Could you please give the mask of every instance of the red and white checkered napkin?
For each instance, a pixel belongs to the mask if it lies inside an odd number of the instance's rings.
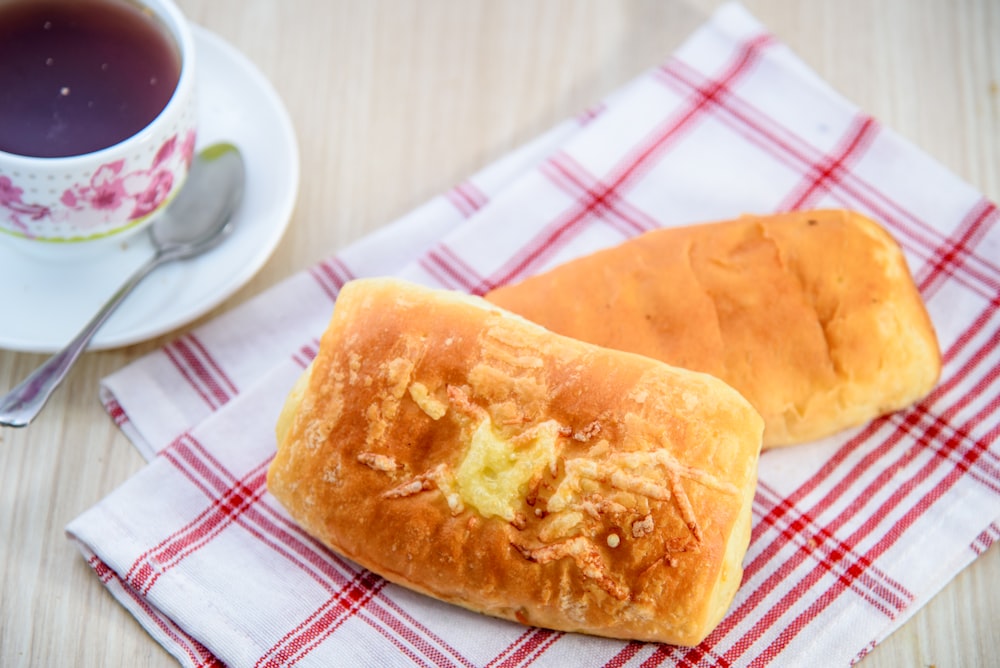
[[[848,664],[863,656],[1000,536],[1000,348],[1000,215],[995,205],[836,94],[738,5],[726,5],[667,61],[593,108],[381,231],[110,377],[102,387],[108,411],[150,460],[149,466],[67,528],[111,592],[185,665],[367,664],[484,665],[823,665]],[[945,369],[939,387],[921,405],[821,442],[763,455],[745,578],[730,613],[704,644],[691,650],[534,630],[481,616],[403,590],[325,550],[297,528],[265,490],[265,472],[275,447],[272,429],[284,395],[312,356],[339,287],[351,277],[393,273],[434,285],[479,292],[658,226],[682,224],[811,206],[858,209],[883,222],[903,246],[940,337]]]

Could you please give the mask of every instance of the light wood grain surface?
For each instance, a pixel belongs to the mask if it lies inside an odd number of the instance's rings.
[[[484,0],[178,0],[187,15],[242,50],[274,84],[288,108],[300,138],[302,178],[297,205],[287,234],[262,272],[214,313],[230,308],[403,213],[560,120],[578,112],[645,69],[659,62],[719,4],[713,0],[514,0],[505,2]],[[0,430],[0,666],[164,666],[177,665],[107,593],[63,535],[63,526],[144,466],[140,457],[98,404],[98,380],[168,340],[163,338],[119,350],[87,353],[41,417],[27,430]],[[1000,200],[1000,5],[996,0],[746,0],[745,6],[832,85],[885,124],[910,139],[993,200]],[[993,547],[864,660],[866,666],[996,666],[1000,651],[1000,545]],[[45,358],[39,355],[0,351],[0,391],[12,386]]]

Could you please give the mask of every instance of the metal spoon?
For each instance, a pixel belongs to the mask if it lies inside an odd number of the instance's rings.
[[[245,176],[243,160],[237,148],[230,144],[222,143],[207,147],[197,155],[182,190],[150,228],[155,254],[132,275],[63,351],[52,357],[0,400],[0,425],[19,427],[28,425],[39,413],[52,393],[60,384],[94,335],[137,284],[154,269],[169,262],[191,258],[218,245],[232,231],[232,218],[243,195]]]

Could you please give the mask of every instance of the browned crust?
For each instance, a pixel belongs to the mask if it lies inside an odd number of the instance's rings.
[[[817,210],[766,216],[746,216],[730,221],[654,231],[488,294],[485,298],[561,334],[601,345],[642,354],[719,377],[743,394],[765,419],[764,448],[818,439],[907,406],[928,394],[940,375],[940,355],[934,329],[896,241],[875,222],[859,214],[840,210]]]
[[[547,628],[689,645],[699,643],[722,618],[741,579],[741,559],[747,547],[762,421],[745,400],[716,378],[558,336],[477,299],[421,288],[392,279],[355,280],[341,291],[332,320],[311,370],[290,397],[278,429],[278,452],[268,474],[269,489],[304,528],[341,554],[397,583],[477,611]],[[483,513],[456,491],[455,476],[470,448],[470,433],[485,423],[512,452],[512,461],[528,461],[539,443],[553,441],[555,456],[518,487],[507,517]]]

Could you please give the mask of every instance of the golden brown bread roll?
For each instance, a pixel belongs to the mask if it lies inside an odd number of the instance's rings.
[[[341,291],[318,354],[288,398],[278,425],[278,452],[268,472],[268,488],[302,527],[339,553],[394,582],[466,608],[532,625],[609,636],[691,645],[699,643],[722,619],[742,578],[741,561],[749,543],[750,517],[763,422],[741,395],[713,377],[559,336],[476,297],[424,288],[392,279],[365,279],[348,283]]]
[[[897,243],[878,224],[859,214],[835,209],[766,216],[747,216],[731,221],[652,231],[615,247],[570,262],[519,283],[492,291],[485,298],[553,331],[596,344],[650,356],[678,366],[716,375],[743,394],[765,419],[764,448],[793,444],[820,438],[912,404],[931,391],[940,374],[940,355],[934,329]]]

